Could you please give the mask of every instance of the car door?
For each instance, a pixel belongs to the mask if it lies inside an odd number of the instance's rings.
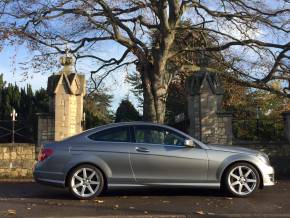
[[[78,146],[73,146],[71,151],[74,155],[78,154],[86,157],[84,158],[89,161],[95,161],[97,165],[100,163],[104,167],[108,168],[111,175],[108,175],[108,182],[111,183],[123,184],[124,183],[134,183],[135,181],[132,173],[131,166],[129,160],[129,151],[134,148],[131,141],[131,137],[130,130],[129,126],[121,126],[115,127],[108,128],[104,130],[98,131],[87,136],[86,142]]]
[[[207,177],[208,161],[206,151],[200,148],[195,148],[184,146],[184,141],[186,137],[172,130],[163,127],[146,125],[136,125],[134,128],[135,146],[135,150],[129,154],[133,170],[137,183],[154,184],[193,183],[206,181]]]

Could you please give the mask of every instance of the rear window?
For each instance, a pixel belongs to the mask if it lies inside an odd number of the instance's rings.
[[[114,127],[116,128],[112,128],[97,132],[89,136],[88,137],[93,140],[98,141],[118,142],[129,142],[130,140],[129,128],[127,127]]]

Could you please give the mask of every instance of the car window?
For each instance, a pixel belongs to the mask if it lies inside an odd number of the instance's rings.
[[[135,129],[135,139],[136,143],[144,143],[157,144],[172,145],[176,145],[183,146],[184,144],[185,137],[182,136],[168,129],[159,127],[143,126],[136,126]]]
[[[114,127],[116,128],[112,128],[97,132],[89,136],[90,139],[97,141],[103,141],[120,142],[130,142],[129,129],[128,127]]]

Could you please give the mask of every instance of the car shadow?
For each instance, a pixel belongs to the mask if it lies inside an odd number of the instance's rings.
[[[196,196],[203,197],[201,196],[209,197],[207,196],[216,197],[226,197],[225,193],[218,189],[195,188],[183,187],[111,187],[101,195],[103,198],[110,197],[131,196],[131,197],[158,196]],[[19,199],[23,198],[40,199],[68,200],[74,200],[75,198],[71,195],[67,189],[52,187],[39,184],[32,182],[2,182],[0,185],[0,199]]]
[[[190,187],[159,187],[156,186],[152,187],[131,187],[121,188],[113,187],[115,188],[110,188],[102,195],[107,196],[125,196],[123,195],[130,196],[222,196],[226,196],[226,194],[219,189],[194,188]]]

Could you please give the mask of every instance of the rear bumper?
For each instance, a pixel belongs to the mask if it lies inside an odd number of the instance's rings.
[[[55,172],[45,171],[38,169],[40,168],[38,164],[37,163],[33,172],[33,176],[35,181],[42,184],[59,187],[65,187],[65,183],[64,174],[60,172]]]
[[[64,188],[65,187],[65,183],[61,181],[55,180],[46,179],[42,178],[40,179],[34,176],[34,180],[38,183],[51,186],[60,187]]]

